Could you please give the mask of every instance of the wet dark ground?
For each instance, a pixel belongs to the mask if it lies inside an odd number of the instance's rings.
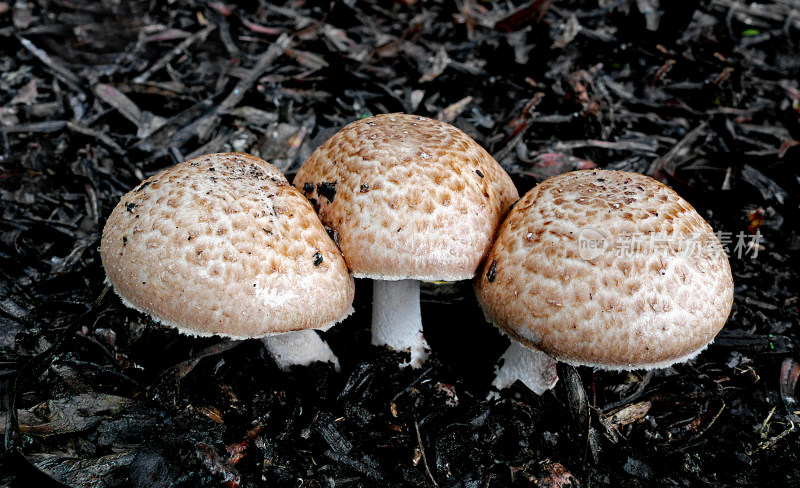
[[[0,3],[0,393],[3,421],[17,408],[5,430],[6,454],[0,461],[0,486],[303,486],[308,487],[371,486],[800,486],[798,315],[798,198],[800,191],[800,4],[789,0],[767,3],[690,0],[662,11],[653,1],[552,2],[285,2],[93,2],[44,0]],[[483,320],[468,283],[424,286],[424,330],[434,353],[422,370],[398,369],[393,354],[369,345],[370,284],[357,282],[356,314],[324,335],[341,360],[340,373],[325,365],[280,372],[258,342],[184,338],[123,307],[114,295],[101,299],[104,275],[97,250],[104,220],[123,193],[163,167],[202,153],[235,150],[261,155],[291,176],[316,146],[341,126],[365,115],[398,111],[438,117],[466,130],[507,168],[522,194],[546,176],[578,168],[604,167],[649,173],[672,186],[706,217],[728,248],[736,286],[732,317],[713,345],[693,362],[654,372],[606,372],[562,367],[557,388],[539,398],[518,384],[488,401],[493,366],[507,342]]]

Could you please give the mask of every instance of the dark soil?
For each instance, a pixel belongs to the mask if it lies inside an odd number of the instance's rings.
[[[800,407],[797,403],[800,228],[800,5],[796,0],[756,3],[727,0],[668,2],[621,0],[494,3],[477,1],[313,2],[265,3],[26,0],[0,2],[0,425],[6,424],[6,454],[0,461],[0,487],[40,486],[388,486],[800,486]],[[199,154],[235,150],[260,155],[291,176],[315,147],[345,124],[365,115],[401,111],[441,118],[467,131],[508,170],[522,194],[547,176],[578,168],[602,167],[647,173],[670,185],[694,205],[717,231],[728,249],[736,287],[732,315],[713,345],[692,362],[653,372],[607,372],[561,366],[558,386],[540,398],[518,383],[489,400],[492,369],[508,342],[482,318],[469,283],[424,286],[423,317],[433,356],[421,370],[398,369],[396,355],[369,344],[370,284],[357,282],[356,313],[324,335],[341,360],[341,372],[323,364],[281,373],[257,341],[185,338],[124,307],[113,293],[101,299],[105,278],[97,248],[105,219],[124,193],[157,170]]]

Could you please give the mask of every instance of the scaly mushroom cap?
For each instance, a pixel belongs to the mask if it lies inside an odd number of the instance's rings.
[[[101,256],[108,280],[126,305],[151,315],[158,321],[192,335],[216,335],[247,338],[309,328],[324,329],[349,315],[354,294],[354,282],[339,251],[307,201],[275,167],[254,156],[232,153],[206,155],[184,162],[150,177],[123,197],[110,216],[104,229],[101,244]]]
[[[497,227],[518,194],[509,176],[485,150],[461,130],[443,122],[423,117],[404,114],[385,114],[356,121],[341,129],[314,152],[299,170],[294,183],[314,204],[323,223],[336,231],[339,244],[350,268],[356,277],[390,280],[408,279],[453,281],[472,278],[490,246]]]
[[[477,295],[488,319],[514,338],[567,363],[616,369],[661,368],[690,358],[705,348],[724,325],[732,307],[733,283],[728,258],[712,229],[690,204],[665,185],[643,175],[618,171],[588,170],[566,173],[548,179],[528,192],[509,213],[475,283]]]

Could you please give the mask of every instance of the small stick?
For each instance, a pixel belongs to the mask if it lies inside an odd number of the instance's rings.
[[[415,418],[414,424],[419,447],[423,463],[427,474],[435,487],[439,486],[434,478],[432,473],[429,467],[426,456],[422,441],[421,435],[418,423]]]
[[[142,83],[148,80],[152,74],[165,66],[176,56],[182,52],[192,44],[199,40],[204,40],[216,27],[216,25],[212,24],[207,26],[202,30],[188,37],[172,49],[165,55],[147,69],[146,71],[134,78],[134,82],[138,83]]]

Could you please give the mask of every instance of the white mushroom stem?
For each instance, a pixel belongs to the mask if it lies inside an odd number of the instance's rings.
[[[341,369],[338,359],[324,340],[318,334],[315,330],[310,329],[290,332],[263,337],[262,341],[271,356],[281,370],[286,371],[295,365],[307,366],[314,362],[332,362],[337,372]]]
[[[372,345],[386,345],[397,351],[409,351],[411,355],[409,363],[401,363],[401,367],[409,365],[418,369],[428,357],[430,348],[424,338],[422,325],[420,305],[420,282],[416,280],[403,280],[395,281],[373,280],[372,333]]]
[[[513,340],[512,343],[502,356],[503,364],[496,372],[492,385],[500,390],[509,386],[518,379],[537,395],[541,395],[546,391],[554,387],[558,379],[556,367],[556,361],[542,351],[528,348]]]

